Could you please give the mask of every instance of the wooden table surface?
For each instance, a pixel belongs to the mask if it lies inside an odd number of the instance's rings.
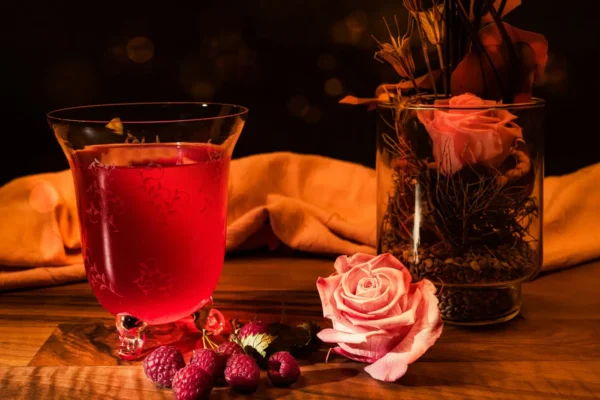
[[[325,363],[325,348],[303,363],[301,379],[289,389],[272,388],[264,378],[258,391],[251,397],[298,399],[323,398],[370,399],[395,398],[418,399],[491,399],[553,399],[599,398],[600,392],[600,262],[590,264],[542,276],[524,287],[524,305],[521,315],[509,323],[487,328],[460,328],[447,325],[440,339],[422,358],[409,367],[407,374],[396,383],[385,383],[374,380],[363,371],[364,365],[333,356]],[[114,355],[116,336],[112,316],[102,309],[85,282],[70,285],[0,294],[0,399],[171,399],[171,390],[157,388],[146,379],[139,363],[124,362]],[[267,321],[277,320],[289,323],[312,319],[325,326],[315,285],[317,277],[329,275],[333,270],[333,260],[310,258],[267,258],[253,256],[228,260],[215,295],[216,304],[228,317],[257,318]],[[211,398],[244,398],[227,388],[213,390]]]

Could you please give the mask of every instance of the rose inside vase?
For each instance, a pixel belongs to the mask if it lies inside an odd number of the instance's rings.
[[[536,100],[525,105],[506,105],[467,94],[449,98],[415,98],[401,104],[378,106],[378,252],[392,254],[406,264],[415,280],[427,278],[439,286],[440,308],[444,319],[461,323],[485,323],[507,319],[518,313],[520,304],[520,283],[536,274],[541,265],[541,189],[543,173],[543,159],[542,142],[543,102]]]

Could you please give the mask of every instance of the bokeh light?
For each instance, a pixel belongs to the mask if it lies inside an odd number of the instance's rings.
[[[331,78],[326,81],[324,86],[325,92],[328,95],[333,97],[338,96],[342,94],[344,90],[342,82],[339,79],[335,78]]]
[[[207,100],[211,99],[214,94],[215,90],[214,86],[210,82],[206,81],[197,81],[192,84],[191,91],[192,96],[196,99],[207,99]]]
[[[345,44],[350,42],[350,38],[348,30],[346,26],[343,21],[339,21],[335,23],[331,29],[331,35],[334,42],[340,44]]]
[[[142,36],[138,36],[133,38],[127,43],[126,48],[127,57],[131,60],[137,63],[145,63],[151,60],[154,55],[154,46],[152,42],[147,38]]]
[[[289,114],[294,116],[301,117],[306,116],[310,109],[310,105],[308,99],[303,96],[294,96],[289,99],[288,104],[288,110]]]
[[[311,106],[310,106],[307,111],[303,118],[306,123],[309,124],[316,124],[320,122],[322,117],[322,113],[317,107]]]
[[[361,10],[357,10],[348,15],[342,20],[335,23],[331,29],[331,35],[334,42],[341,44],[358,44],[366,35],[369,19],[367,13]]]
[[[317,61],[318,68],[324,71],[330,71],[336,68],[336,60],[332,55],[328,54],[324,54],[320,55]]]

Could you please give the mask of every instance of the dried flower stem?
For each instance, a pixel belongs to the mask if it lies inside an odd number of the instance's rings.
[[[504,11],[505,5],[506,7],[507,0],[502,0],[497,12],[498,12],[499,15],[502,16]]]
[[[446,67],[445,66],[443,54],[443,50],[441,44],[438,43],[436,46],[438,54],[439,62],[441,70],[441,74],[443,78],[443,91],[445,95],[448,95],[448,80],[446,75],[445,72]]]
[[[438,95],[437,90],[432,68],[430,62],[426,36],[421,24],[418,14],[411,12],[412,17],[416,22],[422,49],[423,55],[427,68],[428,72],[428,76],[435,95]]]
[[[444,42],[446,53],[446,57],[443,69],[445,70],[444,76],[445,86],[445,95],[450,96],[451,85],[452,63],[452,43],[451,39],[453,35],[452,34],[452,0],[444,0],[444,10],[445,32]]]
[[[398,56],[393,60],[398,64],[399,68],[395,67],[393,62],[387,60],[398,72],[403,71],[403,75],[410,80],[417,94],[420,94],[420,90],[414,76],[412,70],[414,66],[413,64],[411,69],[412,57],[409,51],[408,55],[401,52],[401,47],[403,44],[405,38],[410,38],[413,32],[414,24],[409,14],[407,31],[401,41],[400,36],[399,27],[396,16],[394,17],[398,34],[398,40],[395,39],[385,17],[383,20],[393,45],[394,50]],[[384,46],[385,45],[380,42],[372,35],[372,37],[383,50]]]

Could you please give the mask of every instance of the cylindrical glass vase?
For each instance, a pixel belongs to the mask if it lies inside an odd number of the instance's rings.
[[[524,104],[502,104],[467,94],[446,99],[429,96],[413,97],[396,103],[379,105],[377,111],[377,193],[378,253],[392,253],[408,267],[415,280],[428,279],[438,286],[438,296],[442,317],[446,322],[463,325],[484,325],[507,321],[518,315],[521,305],[521,283],[537,275],[542,263],[542,213],[544,102],[538,98]]]

